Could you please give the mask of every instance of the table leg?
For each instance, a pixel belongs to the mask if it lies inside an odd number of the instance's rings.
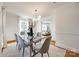
[[[30,58],[32,55],[32,48],[33,50],[32,42],[32,38],[30,41]]]
[[[30,41],[30,58],[31,56],[31,39]]]

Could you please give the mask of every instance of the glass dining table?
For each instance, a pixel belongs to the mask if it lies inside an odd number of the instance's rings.
[[[32,37],[30,40],[30,58],[33,54],[32,53],[34,52],[33,48],[33,44],[35,44],[39,42],[46,37]]]
[[[23,37],[23,38],[25,42],[23,43],[27,44],[28,41],[30,48],[30,58],[33,54],[31,53],[35,52],[33,50],[33,44],[35,44],[39,42],[46,37],[41,36],[40,38],[39,36],[33,37],[35,36],[31,37],[33,36],[29,36],[26,38]],[[21,37],[22,37],[22,36],[21,35]]]

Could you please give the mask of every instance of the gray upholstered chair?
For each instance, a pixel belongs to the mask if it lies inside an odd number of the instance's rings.
[[[18,44],[18,38],[16,33],[14,34],[16,41],[16,47]]]
[[[25,42],[19,35],[15,34],[15,36],[18,48],[20,51],[22,48],[22,55],[24,58],[24,54],[25,48],[29,46],[31,44],[27,42],[25,44]]]
[[[49,52],[48,52],[50,44],[51,38],[51,36],[48,36],[45,40],[43,44],[41,45],[43,46],[40,46],[34,47],[34,51],[35,49],[33,56],[32,57],[39,53],[41,53],[41,57],[43,57],[43,54],[46,53],[47,53],[47,54],[49,58]]]

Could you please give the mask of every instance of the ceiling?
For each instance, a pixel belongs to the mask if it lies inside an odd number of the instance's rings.
[[[65,3],[62,2],[5,2],[4,4],[6,8],[7,12],[13,13],[21,16],[31,16],[35,13],[35,9],[37,9],[37,13],[42,16],[45,17],[43,16],[48,16],[52,14],[53,14],[53,10],[59,7]]]

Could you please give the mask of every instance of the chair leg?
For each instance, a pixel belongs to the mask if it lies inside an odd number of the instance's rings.
[[[49,58],[49,54],[47,50],[47,54]]]
[[[34,50],[32,50],[33,54],[35,54],[37,52]]]
[[[41,57],[43,57],[43,53],[41,53]]]
[[[23,48],[22,53],[22,57],[24,57],[24,54],[25,48]]]
[[[34,52],[32,56],[30,57],[33,57],[40,52]]]

